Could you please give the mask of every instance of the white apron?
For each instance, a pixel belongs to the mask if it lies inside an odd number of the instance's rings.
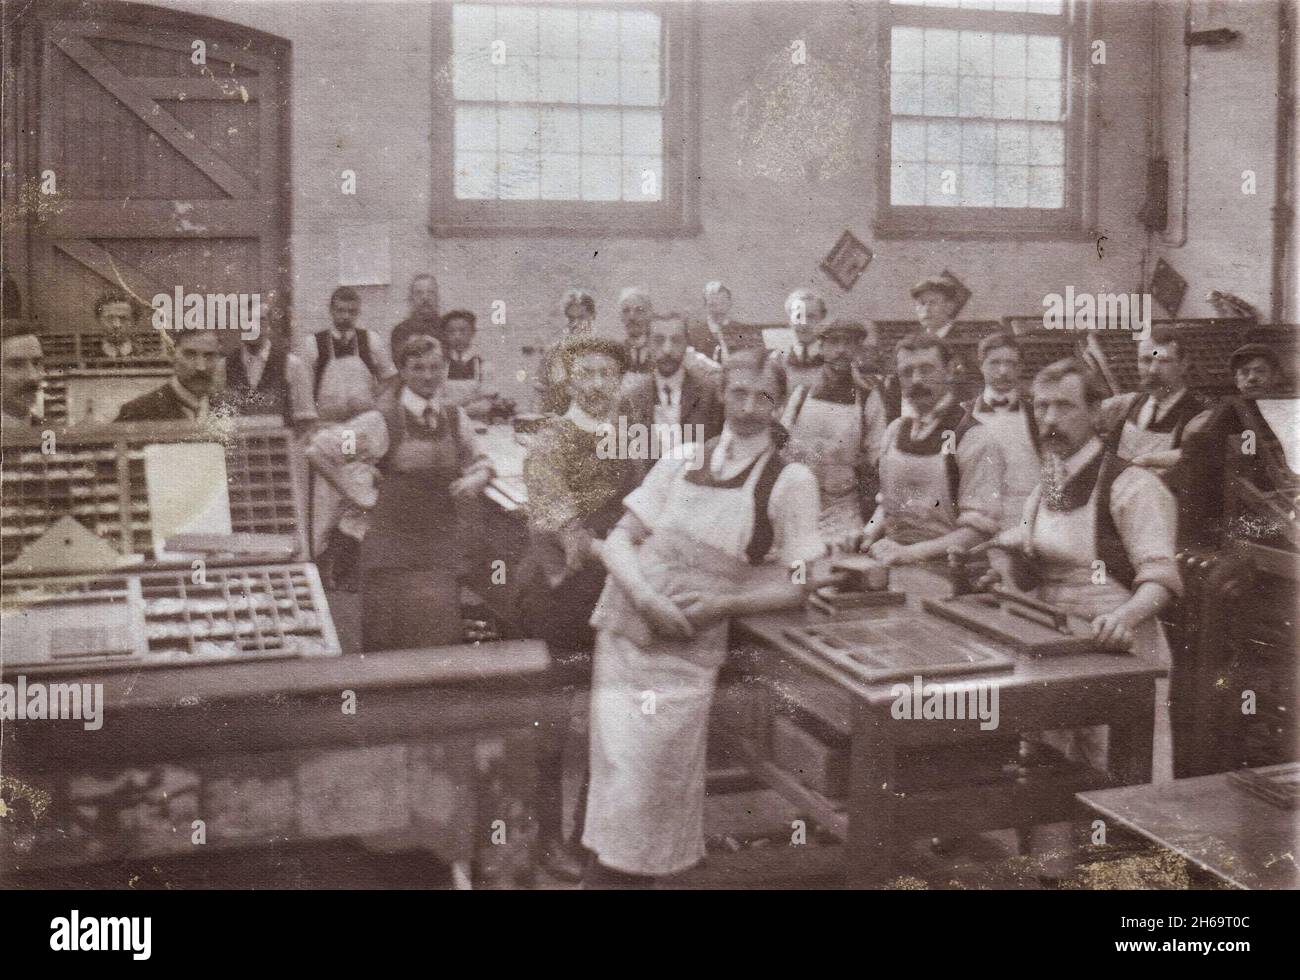
[[[627,873],[660,876],[683,872],[704,858],[703,810],[708,719],[719,666],[726,658],[728,622],[714,623],[686,642],[655,637],[610,575],[590,622],[597,629],[591,694],[590,785],[583,842],[607,867]],[[754,486],[771,450],[760,457],[742,486],[728,489],[687,483],[684,469],[674,481],[649,539],[639,548],[643,574],[660,592],[692,589],[706,592],[741,591],[754,571],[745,554],[754,524]]]
[[[323,421],[343,421],[361,412],[374,408],[374,401],[377,390],[377,383],[359,355],[352,355],[330,358],[322,373],[316,397],[318,413]]]
[[[1029,432],[1026,414],[1027,407],[1022,405],[1021,412],[974,412],[975,416],[1001,448],[1006,462],[1001,490],[1002,506],[1001,528],[1005,530],[1021,526],[1025,501],[1040,479],[1040,462]]]
[[[1087,505],[1072,511],[1054,511],[1040,505],[1033,514],[1030,536],[1032,554],[1036,556],[1041,579],[1038,595],[1042,600],[1090,620],[1119,606],[1132,597],[1133,592],[1107,575],[1104,585],[1093,584],[1092,562],[1097,559],[1095,531],[1097,487]],[[1042,733],[1043,741],[1067,755],[1103,771],[1107,769],[1108,733],[1102,726]],[[1168,702],[1169,678],[1156,680],[1156,704],[1154,724],[1152,782],[1161,783],[1172,781],[1172,736]],[[1169,648],[1160,622],[1153,615],[1135,627],[1135,654],[1168,668],[1171,661]]]
[[[882,451],[879,467],[881,498],[885,515],[884,535],[899,544],[908,545],[941,537],[956,528],[958,513],[950,492],[945,454],[916,455],[900,451],[896,446],[897,429]]]
[[[784,451],[788,459],[804,463],[812,470],[818,481],[822,505],[817,529],[823,540],[831,544],[851,532],[859,531],[863,524],[858,477],[855,466],[863,461],[863,411],[860,403],[844,404],[816,399],[810,394],[805,398],[797,389],[791,400],[789,414],[798,407],[797,419],[782,418],[782,423],[791,434]]]

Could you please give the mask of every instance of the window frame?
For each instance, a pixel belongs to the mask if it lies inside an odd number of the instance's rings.
[[[699,112],[699,33],[697,1],[685,2],[648,2],[635,4],[635,8],[652,10],[663,19],[665,43],[660,62],[668,95],[662,110],[663,153],[662,198],[656,202],[512,200],[486,199],[460,200],[455,197],[455,100],[452,88],[452,33],[453,1],[433,5],[433,122],[431,135],[430,232],[437,237],[531,234],[573,236],[616,234],[650,237],[695,235],[699,232],[698,189],[700,145]],[[627,10],[631,4],[614,2],[569,2],[546,4],[552,6]],[[491,5],[542,6],[533,0],[476,0]]]
[[[877,205],[872,231],[881,239],[941,239],[1090,240],[1097,222],[1097,145],[1099,101],[1094,73],[1089,70],[1090,40],[1098,35],[1096,5],[1087,0],[1062,0],[1065,14],[1059,15],[895,4],[881,0],[878,30],[878,49],[883,73],[877,135],[880,146],[887,148],[884,165],[877,169]],[[895,205],[891,203],[892,151],[892,28],[896,26],[1001,32],[1046,33],[1062,35],[1068,56],[1062,91],[1068,107],[1065,123],[1065,205],[1062,209],[945,207],[933,205]],[[1060,15],[1067,19],[1069,28],[1063,33],[1058,29]]]

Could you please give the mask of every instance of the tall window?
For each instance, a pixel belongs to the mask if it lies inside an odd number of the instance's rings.
[[[890,162],[882,176],[878,230],[884,234],[1017,233],[1066,233],[1083,230],[1085,219],[1088,127],[1082,63],[1087,54],[1082,3],[1063,0],[894,0],[887,7],[882,39],[888,52],[887,129]]]
[[[444,25],[449,85],[438,101],[434,191],[434,224],[452,230],[673,231],[690,222],[683,177],[694,158],[686,51],[691,42],[680,5],[492,3],[454,3]]]

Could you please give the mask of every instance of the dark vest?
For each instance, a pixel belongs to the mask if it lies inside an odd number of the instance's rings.
[[[754,485],[755,518],[754,526],[746,552],[750,564],[760,564],[771,549],[775,538],[774,530],[768,511],[770,500],[776,481],[787,464],[782,458],[778,446],[773,449]],[[743,487],[761,458],[757,458],[735,476],[722,480],[715,478],[711,472],[710,463],[720,437],[716,437],[706,442],[704,452],[705,465],[687,471],[685,480],[693,485],[714,487],[720,489],[735,489]]]
[[[448,358],[448,371],[447,376],[448,380],[477,380],[481,374],[481,356],[475,355],[467,360],[459,361]]]
[[[232,405],[240,415],[280,415],[288,425],[293,421],[286,370],[287,352],[273,345],[257,387],[253,389],[247,376],[241,352],[227,359],[226,377],[228,382],[220,402]]]
[[[1207,408],[1206,400],[1198,393],[1188,390],[1178,400],[1172,408],[1161,418],[1154,418],[1146,431],[1173,434],[1172,448],[1176,449],[1181,447],[1184,431],[1188,422]],[[1134,399],[1123,421],[1112,430],[1108,437],[1106,448],[1112,452],[1117,452],[1121,440],[1124,422],[1131,422],[1136,426],[1138,418],[1144,406],[1152,397],[1151,393],[1144,392]]]

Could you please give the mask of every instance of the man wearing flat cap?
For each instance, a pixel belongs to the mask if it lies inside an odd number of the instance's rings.
[[[787,456],[808,466],[818,479],[822,507],[818,528],[825,542],[832,543],[848,533],[860,529],[869,511],[868,503],[874,496],[873,468],[868,447],[873,434],[865,410],[866,397],[854,379],[853,366],[868,332],[863,323],[839,318],[831,323],[820,323],[815,331],[821,357],[820,370],[811,381],[794,386],[781,420],[791,437],[786,447]],[[877,444],[882,433],[875,432]]]
[[[1229,360],[1239,394],[1225,399],[1212,410],[1203,425],[1186,437],[1180,462],[1168,473],[1168,480],[1180,503],[1180,549],[1191,547],[1217,548],[1222,544],[1226,474],[1230,468],[1262,490],[1275,489],[1264,460],[1285,460],[1282,439],[1293,438],[1288,418],[1294,415],[1294,400],[1281,398],[1288,380],[1278,353],[1273,347],[1260,343],[1247,343],[1234,351]]]

